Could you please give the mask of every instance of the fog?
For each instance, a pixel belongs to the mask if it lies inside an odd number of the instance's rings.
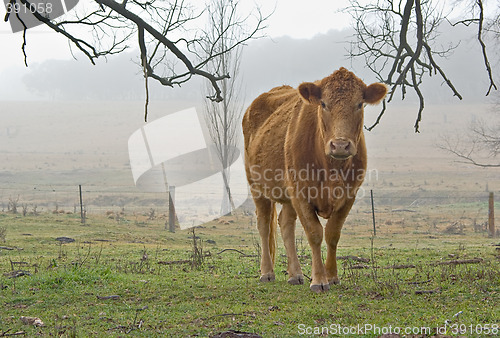
[[[59,181],[109,185],[118,184],[133,185],[127,150],[127,141],[131,134],[144,125],[144,83],[136,52],[132,51],[100,60],[94,67],[82,55],[76,60],[51,60],[39,63],[34,60],[28,69],[12,68],[1,72],[0,93],[0,166],[1,180],[10,184],[35,184],[41,181],[46,182]],[[422,156],[439,160],[434,166],[455,166],[453,157],[438,150],[435,142],[445,133],[461,133],[471,120],[490,116],[492,99],[484,97],[488,86],[486,71],[478,44],[469,30],[458,28],[453,35],[456,41],[462,41],[449,58],[437,60],[464,98],[460,101],[452,95],[451,91],[436,74],[426,75],[423,86],[426,104],[419,134],[415,134],[413,127],[418,109],[418,101],[410,91],[403,102],[397,96],[389,107],[380,125],[367,135],[371,166],[394,166],[380,160],[386,158],[415,158]],[[360,60],[351,60],[347,57],[352,31],[342,30],[318,35],[311,39],[275,38],[264,38],[250,42],[245,48],[241,65],[242,95],[246,106],[259,94],[276,86],[287,84],[296,86],[303,81],[312,81],[323,78],[342,66],[353,71],[368,84],[377,81]],[[205,80],[197,78],[180,87],[169,88],[150,81],[150,103],[149,122],[185,108],[196,107],[199,113],[203,111]],[[371,125],[379,112],[380,107],[369,107],[366,111],[366,124]],[[490,56],[493,68],[498,69],[498,54],[492,50]],[[434,43],[445,48],[449,42],[443,39]]]
[[[132,100],[143,100],[145,95],[142,73],[139,63],[137,51],[131,51],[98,60],[96,67],[91,65],[86,58],[80,55],[77,60],[50,60],[39,63],[30,59],[31,64],[28,69],[14,68],[5,70],[1,73],[0,92],[0,100],[47,100],[52,101],[75,100]],[[294,39],[289,37],[273,38],[263,38],[252,41],[245,47],[241,65],[241,76],[243,80],[243,96],[249,101],[260,93],[278,85],[287,84],[296,86],[303,81],[310,81],[322,78],[342,66],[352,70],[368,84],[377,80],[365,65],[362,58],[351,60],[347,55],[353,32],[349,30],[337,31],[333,30],[326,34],[320,34],[311,39]],[[435,59],[465,99],[470,102],[483,102],[488,83],[487,75],[478,43],[475,39],[472,30],[455,27],[451,35],[450,27],[444,27],[441,40],[434,41],[435,49],[446,49],[451,45],[459,45],[448,57]],[[199,101],[203,98],[202,88],[204,79],[196,78],[179,88],[163,87],[154,81],[150,81],[152,100],[176,99]],[[423,90],[427,103],[452,103],[457,101],[451,97],[451,93],[437,74],[427,74],[424,81]],[[496,47],[489,50],[493,67],[499,63]],[[453,42],[448,39],[453,35]]]

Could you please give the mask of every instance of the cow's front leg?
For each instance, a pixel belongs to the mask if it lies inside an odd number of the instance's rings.
[[[327,255],[325,267],[328,280],[329,284],[339,284],[340,282],[338,277],[336,256],[337,246],[340,236],[341,232],[342,224],[339,225],[338,223],[330,222],[331,219],[328,220],[325,230],[325,240],[327,244]]]
[[[329,290],[329,283],[326,274],[325,267],[322,260],[321,250],[321,246],[323,238],[323,228],[319,220],[315,211],[307,204],[297,203],[297,206],[294,205],[307,237],[312,251],[312,280],[310,285],[310,289],[315,292],[323,292]]]
[[[325,265],[326,273],[330,285],[331,284],[339,284],[340,282],[338,276],[336,255],[338,242],[341,234],[341,230],[343,226],[345,220],[352,206],[354,199],[351,200],[346,202],[346,203],[341,209],[334,213],[332,215],[328,220],[325,227],[325,241],[327,245],[327,256]]]

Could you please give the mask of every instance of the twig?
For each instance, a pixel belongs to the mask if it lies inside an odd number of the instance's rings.
[[[392,209],[391,212],[416,212],[415,210],[409,209],[400,208],[396,209]]]
[[[116,295],[112,295],[108,296],[98,296],[96,297],[100,300],[116,300],[120,299],[120,296]]]
[[[431,279],[429,279],[425,281],[409,282],[407,283],[410,285],[415,285],[426,284],[431,282]]]
[[[223,253],[227,251],[234,251],[242,255],[242,257],[254,257],[257,255],[250,255],[246,254],[243,252],[236,249],[232,249],[230,248],[228,249],[224,249],[216,254],[218,254],[218,255]]]
[[[21,335],[26,335],[26,332],[22,331],[20,331],[13,333],[8,333],[13,329],[9,329],[6,331],[0,332],[0,337],[16,336]]]
[[[368,269],[372,268],[374,271],[376,267],[374,266],[370,266],[363,264],[356,264],[358,265],[353,265],[348,268],[353,269]]]
[[[401,265],[397,265],[387,266],[383,268],[385,269],[403,269],[416,268],[416,266],[412,264],[403,264]]]
[[[416,296],[417,295],[426,294],[432,294],[440,291],[437,289],[435,290],[419,290],[415,291]]]
[[[451,265],[470,264],[475,264],[480,263],[484,260],[481,258],[474,258],[472,259],[454,260],[447,261],[434,263],[434,265]]]

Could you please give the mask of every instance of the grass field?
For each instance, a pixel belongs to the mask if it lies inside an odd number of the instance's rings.
[[[369,172],[374,173],[363,185],[365,197],[358,199],[345,224],[340,241],[339,275],[342,284],[323,294],[313,294],[307,285],[291,286],[287,284],[285,252],[280,238],[276,266],[276,283],[259,284],[259,241],[254,219],[243,215],[211,222],[195,229],[197,248],[195,252],[191,231],[165,232],[166,195],[142,193],[135,187],[130,169],[127,141],[131,134],[143,125],[143,101],[134,103],[70,102],[66,103],[2,102],[0,110],[16,114],[4,114],[0,140],[0,337],[18,333],[27,336],[78,336],[211,337],[232,330],[267,337],[381,335],[397,331],[402,336],[497,336],[500,322],[500,239],[489,237],[484,230],[488,215],[488,191],[494,191],[499,211],[500,172],[496,168],[480,169],[461,163],[436,147],[440,136],[456,132],[476,114],[480,117],[486,106],[432,106],[427,108],[421,134],[413,134],[414,108],[407,105],[392,110],[381,125],[366,135],[369,152]],[[151,102],[151,121],[172,112],[191,107],[188,102]],[[304,273],[310,277],[310,249],[301,227],[297,224],[297,249]],[[81,183],[88,221],[81,226],[79,214],[69,213],[79,209],[78,187]],[[378,236],[372,237],[370,190],[374,190]],[[18,204],[18,215],[8,212],[12,201]],[[25,317],[38,318],[44,326],[33,325]],[[57,237],[68,237],[76,241],[62,244]],[[378,112],[367,112],[367,120],[372,121]],[[107,214],[108,209],[125,213]],[[154,208],[156,217],[149,217]]]
[[[314,294],[307,285],[293,286],[287,284],[285,252],[280,239],[276,282],[265,284],[258,282],[259,270],[258,234],[249,215],[220,219],[195,229],[196,256],[191,229],[172,233],[164,230],[164,218],[148,219],[147,215],[90,215],[86,225],[81,225],[79,215],[42,213],[38,216],[0,213],[0,236],[4,234],[5,242],[0,244],[0,336],[23,332],[27,336],[138,336],[209,337],[232,330],[268,337],[365,335],[376,336],[391,332],[409,336],[413,334],[464,336],[498,335],[500,288],[499,241],[473,230],[466,219],[462,232],[447,232],[444,226],[423,226],[427,220],[412,214],[404,226],[399,221],[401,213],[380,212],[379,221],[382,225],[375,239],[371,236],[369,214],[358,212],[350,216],[341,239],[339,273],[342,283],[323,294]],[[310,249],[298,224],[297,247],[304,273],[310,277]],[[44,325],[23,324],[22,316],[39,318]],[[449,211],[465,207],[452,205],[437,212],[445,219]],[[64,244],[55,239],[67,236],[76,241]],[[421,222],[420,231],[414,227]]]

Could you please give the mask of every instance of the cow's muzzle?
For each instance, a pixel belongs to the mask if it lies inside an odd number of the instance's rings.
[[[356,148],[353,143],[353,142],[347,139],[343,138],[336,138],[338,139],[333,139],[329,141],[327,148],[327,155],[335,159],[340,160],[345,160],[355,155],[356,155]]]

